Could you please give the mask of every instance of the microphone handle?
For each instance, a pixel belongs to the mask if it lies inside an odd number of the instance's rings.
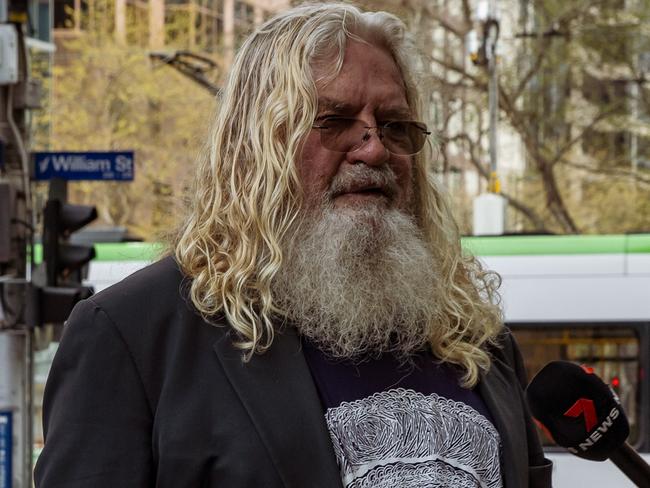
[[[650,487],[650,465],[626,442],[610,456],[610,460],[632,481],[639,487],[644,488]]]

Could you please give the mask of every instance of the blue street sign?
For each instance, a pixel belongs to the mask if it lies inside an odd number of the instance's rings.
[[[59,178],[65,180],[103,180],[132,181],[134,177],[134,151],[124,151],[120,152],[34,152],[34,161],[35,165],[34,180],[48,180],[54,178]]]
[[[12,420],[12,412],[8,411],[0,411],[0,488],[11,488],[12,484],[12,455],[13,443]]]

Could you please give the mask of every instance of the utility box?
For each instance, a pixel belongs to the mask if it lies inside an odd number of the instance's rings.
[[[505,228],[505,221],[506,201],[501,195],[494,193],[484,193],[475,198],[473,204],[473,235],[503,235]]]
[[[43,92],[41,80],[33,79],[29,79],[22,83],[18,84],[14,100],[14,108],[22,110],[28,109],[33,110],[42,108]]]
[[[16,28],[13,24],[0,24],[0,85],[16,84],[19,80],[19,64],[18,35]]]

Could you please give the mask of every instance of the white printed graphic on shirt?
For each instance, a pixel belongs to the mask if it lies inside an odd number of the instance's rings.
[[[328,409],[325,415],[345,488],[502,488],[499,459],[499,434],[489,420],[467,404],[447,399],[436,394],[425,395],[412,390],[399,388],[381,392],[354,402],[343,402],[337,407]]]

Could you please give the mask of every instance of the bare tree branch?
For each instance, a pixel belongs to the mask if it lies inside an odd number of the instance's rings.
[[[565,143],[556,153],[553,159],[547,162],[550,166],[555,165],[558,161],[564,157],[565,153],[571,149],[575,144],[583,140],[588,132],[595,127],[595,125],[604,120],[615,113],[618,108],[613,107],[608,110],[602,111],[595,117],[594,117],[590,123],[583,127],[581,131],[574,137]]]
[[[487,89],[487,84],[478,78],[468,73],[463,67],[439,58],[435,56],[431,55],[428,58],[432,61],[443,67],[460,75],[461,77],[469,80],[473,83],[475,88],[480,89]]]
[[[596,167],[586,164],[577,163],[563,159],[559,162],[563,165],[588,172],[593,174],[602,175],[609,175],[624,178],[629,178],[646,185],[650,185],[650,174],[648,177],[630,170],[626,170],[621,168],[609,168],[600,166]]]
[[[534,210],[523,203],[506,192],[501,192],[501,195],[507,200],[510,205],[525,216],[534,226],[536,231],[546,232],[547,228],[543,220]],[[490,173],[487,167],[481,163],[479,159],[476,155],[476,144],[467,133],[461,133],[444,139],[446,143],[452,142],[463,141],[467,142],[469,146],[470,161],[484,180],[488,181],[490,177]]]
[[[536,232],[549,232],[543,219],[529,207],[525,205],[520,201],[514,198],[505,192],[501,192],[501,195],[507,200],[510,205],[525,216],[534,226]]]
[[[472,22],[472,10],[470,5],[469,0],[462,0],[462,9],[465,22],[468,26],[471,26]]]
[[[464,40],[465,36],[472,26],[464,22],[464,19],[454,19],[453,17],[449,16],[447,10],[431,6],[426,9],[429,18],[438,22],[442,28],[456,36],[459,40]]]
[[[499,105],[506,114],[512,127],[518,132],[542,179],[546,200],[547,207],[553,216],[566,232],[573,233],[578,233],[578,228],[568,210],[558,186],[556,178],[553,171],[553,167],[540,149],[538,141],[534,138],[520,113],[516,108],[510,97],[503,88],[499,86],[500,97],[499,98]]]
[[[441,76],[436,75],[432,75],[433,80],[436,82],[441,89],[448,89],[454,93],[457,91],[462,90],[475,89],[476,85],[464,83],[463,81],[455,82],[449,82],[448,80]]]
[[[550,37],[543,37],[542,44],[538,49],[537,55],[534,62],[526,73],[521,79],[518,85],[511,96],[513,102],[517,101],[523,93],[531,79],[538,73],[544,60],[548,53],[547,49],[550,43]]]

